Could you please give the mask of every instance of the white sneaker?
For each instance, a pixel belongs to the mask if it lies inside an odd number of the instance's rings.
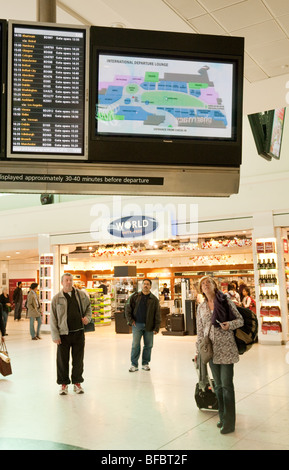
[[[150,368],[148,364],[146,364],[142,366],[142,369],[146,371],[150,371]]]
[[[59,395],[67,395],[68,393],[68,385],[64,384],[62,384],[59,391]]]
[[[84,392],[84,390],[82,388],[80,383],[75,383],[74,386],[74,392],[78,394],[83,394]]]
[[[129,372],[134,372],[138,371],[138,368],[132,365],[129,370]]]

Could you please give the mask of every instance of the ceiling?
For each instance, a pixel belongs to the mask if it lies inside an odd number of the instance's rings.
[[[56,17],[57,23],[94,25],[103,26],[117,26],[130,28],[208,34],[234,36],[241,36],[245,38],[245,79],[250,83],[274,77],[278,77],[289,73],[289,0],[145,0],[81,0],[56,0],[57,8]],[[12,0],[8,2],[1,0],[1,18],[29,21],[37,20],[37,0]]]

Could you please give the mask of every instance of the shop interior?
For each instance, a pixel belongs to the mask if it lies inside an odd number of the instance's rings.
[[[187,334],[196,335],[196,308],[202,298],[198,290],[198,281],[204,274],[209,274],[215,277],[219,283],[221,289],[225,292],[232,280],[242,282],[250,288],[251,295],[255,299],[255,290],[252,245],[252,240],[250,232],[219,234],[203,234],[197,241],[193,241],[189,238],[108,245],[90,245],[86,244],[66,246],[60,249],[66,250],[64,272],[72,272],[76,286],[86,290],[90,296],[95,324],[99,326],[109,325],[115,321],[115,333],[131,333],[124,318],[124,306],[129,296],[136,290],[141,290],[142,280],[148,277],[152,282],[152,292],[159,298],[161,307],[161,326],[163,334],[182,335]]]
[[[275,242],[256,240],[256,247],[253,248],[252,234],[249,230],[236,233],[228,232],[222,233],[200,234],[198,240],[178,237],[168,240],[154,240],[109,244],[73,244],[59,246],[61,271],[73,273],[75,286],[86,291],[91,301],[94,322],[96,327],[111,326],[116,333],[130,333],[131,329],[127,324],[124,315],[124,307],[128,298],[133,292],[142,290],[142,279],[149,278],[152,282],[152,293],[159,298],[161,309],[161,334],[174,335],[196,335],[196,314],[198,303],[203,300],[198,290],[199,279],[206,274],[212,275],[217,281],[222,291],[227,293],[233,280],[248,287],[260,320],[260,334],[265,342],[282,342],[281,299],[280,285]],[[31,282],[38,282],[43,314],[43,323],[49,324],[50,306],[52,298],[58,286],[54,285],[54,264],[53,256],[32,256],[25,259],[24,253],[20,253],[9,261],[9,292],[11,297],[18,280],[22,279],[23,297],[24,304]],[[286,296],[289,300],[289,264],[288,241],[284,239],[284,254]],[[17,262],[15,257],[20,255],[22,259]],[[256,264],[254,269],[254,248]]]

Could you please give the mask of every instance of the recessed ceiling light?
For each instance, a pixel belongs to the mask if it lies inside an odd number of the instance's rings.
[[[10,255],[6,255],[7,259],[8,258],[12,257]]]
[[[17,250],[16,254],[20,254],[19,250],[18,252]]]
[[[111,24],[110,27],[119,28],[124,28],[126,27],[125,24],[119,22],[115,22]]]

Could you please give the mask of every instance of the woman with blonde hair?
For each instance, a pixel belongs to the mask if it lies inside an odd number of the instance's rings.
[[[243,326],[243,318],[232,301],[228,297],[219,290],[216,282],[211,276],[203,276],[199,282],[199,289],[204,298],[204,302],[199,305],[197,312],[197,352],[198,354],[200,344],[204,337],[209,334],[213,347],[213,356],[209,363],[215,384],[215,390],[218,401],[219,413],[220,420],[217,425],[223,435],[235,431],[235,397],[233,380],[234,368],[234,363],[239,362],[239,355],[236,343],[234,337],[234,330]]]

